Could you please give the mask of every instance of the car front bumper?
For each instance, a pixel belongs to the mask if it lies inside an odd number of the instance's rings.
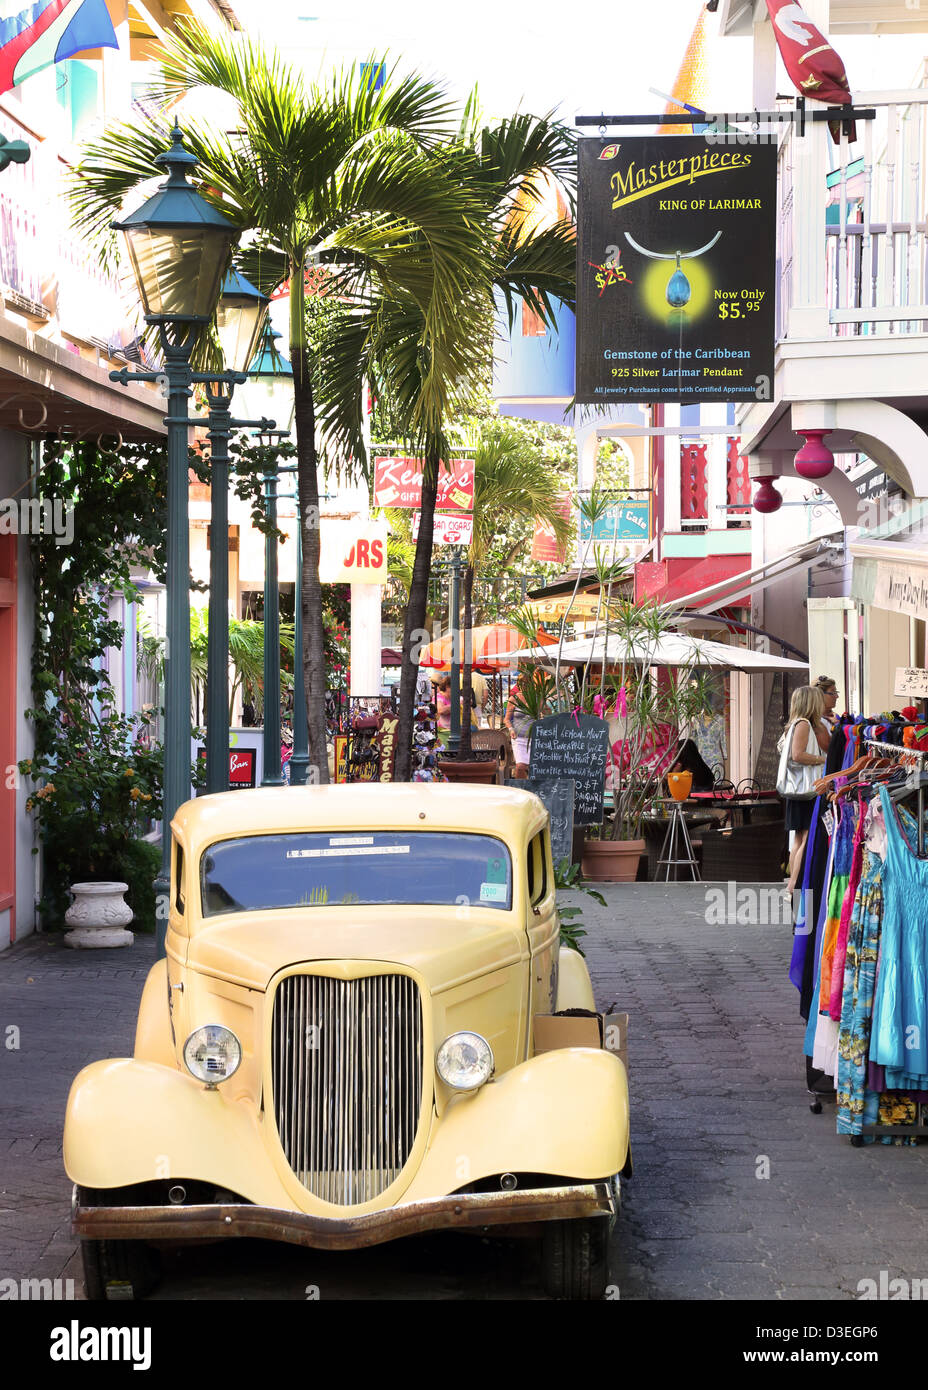
[[[246,1237],[280,1241],[314,1248],[335,1250],[361,1248],[428,1231],[447,1230],[484,1231],[541,1222],[616,1216],[615,1190],[610,1180],[591,1183],[488,1193],[461,1193],[403,1204],[353,1217],[331,1218],[250,1204],[94,1207],[79,1205],[76,1186],[72,1200],[72,1232],[85,1238],[175,1241]]]

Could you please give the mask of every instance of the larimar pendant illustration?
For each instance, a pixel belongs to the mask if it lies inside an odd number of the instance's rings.
[[[691,296],[691,288],[690,283],[680,266],[681,253],[676,252],[676,267],[667,284],[666,297],[668,304],[674,309],[682,309],[688,302]]]
[[[665,292],[665,298],[671,312],[669,317],[671,322],[675,322],[691,299],[692,289],[690,281],[680,266],[682,260],[692,261],[708,252],[718,241],[722,234],[720,229],[710,241],[703,246],[691,252],[656,252],[641,246],[629,232],[623,233],[630,245],[643,256],[656,260],[667,260],[675,262],[675,268],[668,281]]]

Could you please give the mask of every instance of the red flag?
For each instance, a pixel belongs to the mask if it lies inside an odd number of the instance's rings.
[[[853,102],[844,65],[842,60],[796,0],[766,0],[778,47],[792,83],[801,94],[817,101],[834,104],[847,104]],[[837,123],[830,123],[833,138],[837,142],[839,138]],[[849,139],[856,139],[856,131],[852,125]]]

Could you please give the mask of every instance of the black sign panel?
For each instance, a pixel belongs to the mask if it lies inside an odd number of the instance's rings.
[[[775,321],[776,146],[772,144],[727,144],[728,135],[711,131],[699,136],[654,136],[580,140],[579,152],[576,398],[579,403],[607,405],[619,402],[700,402],[772,398]]]
[[[604,720],[585,714],[562,713],[537,720],[532,729],[530,752],[530,778],[543,780],[565,778],[574,780],[574,825],[597,825],[602,821],[605,768],[609,748],[608,725]]]
[[[572,850],[575,784],[571,779],[539,778],[519,779],[507,779],[506,785],[536,794],[544,804],[550,814],[550,830],[553,861],[555,868],[565,857],[570,864],[573,857]]]

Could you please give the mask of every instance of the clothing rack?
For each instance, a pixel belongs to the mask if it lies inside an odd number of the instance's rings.
[[[850,1136],[850,1144],[855,1147],[863,1146],[865,1136],[884,1138],[899,1137],[928,1137],[928,1106],[918,1103],[916,1110],[916,1122],[910,1125],[862,1125],[860,1134]],[[903,745],[872,739],[865,739],[866,748],[885,754],[894,754],[900,758],[904,757],[921,771],[924,767],[928,753],[922,750],[908,748]],[[919,857],[924,857],[925,846],[924,817],[924,788],[920,779],[918,788],[917,833],[917,850]]]
[[[911,749],[901,745],[873,739],[865,739],[865,744],[868,749],[877,750],[883,753],[891,753],[900,757],[905,756],[913,760],[911,764],[921,771],[924,767],[927,752],[916,749]],[[924,788],[920,780],[918,788],[917,817],[917,853],[919,858],[925,857],[924,804]]]

